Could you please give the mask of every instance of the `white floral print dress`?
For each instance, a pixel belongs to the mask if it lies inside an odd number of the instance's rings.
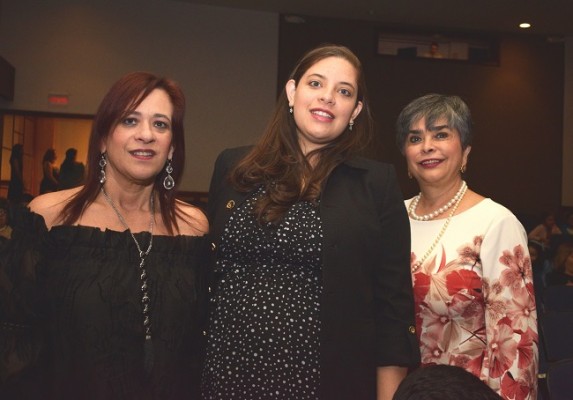
[[[537,316],[534,294],[531,263],[528,252],[526,233],[517,219],[509,210],[489,199],[485,199],[473,207],[453,217],[439,244],[422,265],[416,268],[416,260],[421,258],[431,246],[445,223],[445,219],[422,221],[410,219],[412,238],[411,264],[415,299],[417,331],[421,347],[422,365],[447,364],[459,366],[479,377],[505,399],[536,399],[537,385],[538,351]],[[411,203],[411,199],[406,201],[406,208]]]

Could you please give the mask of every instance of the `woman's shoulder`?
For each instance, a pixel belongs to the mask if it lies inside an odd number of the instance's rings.
[[[384,162],[360,156],[355,156],[342,163],[342,165],[355,170],[364,172],[365,179],[375,184],[379,184],[383,186],[386,182],[396,180],[396,174],[394,165],[389,163]],[[336,169],[340,170],[342,169],[338,168]]]
[[[247,155],[254,147],[253,145],[247,145],[245,146],[236,147],[230,148],[226,148],[220,152],[218,158],[221,159],[225,159],[236,160],[241,158]]]
[[[198,207],[182,201],[177,200],[177,207],[181,214],[176,218],[178,219],[179,233],[183,235],[194,236],[202,236],[208,233],[209,229],[209,224],[206,216],[202,210]]]
[[[377,170],[394,170],[393,164],[361,156],[355,156],[344,162],[346,163],[343,163],[352,167],[357,168]]]
[[[69,201],[82,187],[77,187],[77,188],[47,193],[36,197],[28,204],[31,211],[43,217],[48,228],[56,224],[56,222],[59,218],[64,207]]]
[[[466,215],[474,220],[476,224],[484,224],[493,227],[507,228],[507,227],[512,226],[519,227],[525,234],[525,230],[513,212],[501,204],[496,202],[490,198],[484,196],[481,201],[478,202],[473,206],[461,214],[459,215]]]
[[[481,212],[487,212],[496,216],[501,217],[511,217],[515,218],[515,214],[502,204],[496,202],[490,198],[486,197],[483,197],[482,200],[477,203],[476,206],[479,206]]]

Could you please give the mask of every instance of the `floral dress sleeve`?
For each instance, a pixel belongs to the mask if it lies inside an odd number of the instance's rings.
[[[25,371],[27,376],[32,375],[30,371],[38,359],[43,336],[42,329],[42,319],[46,315],[42,299],[43,293],[39,284],[42,280],[42,259],[48,236],[48,232],[42,217],[23,208],[15,210],[13,221],[14,229],[12,238],[0,253],[0,387],[11,378]]]
[[[483,269],[483,285],[486,310],[485,318],[487,343],[487,349],[480,377],[506,399],[536,399],[537,387],[538,353],[537,317],[533,285],[532,268],[527,246],[527,237],[522,226],[512,214],[509,213],[496,221],[484,235],[480,253]]]

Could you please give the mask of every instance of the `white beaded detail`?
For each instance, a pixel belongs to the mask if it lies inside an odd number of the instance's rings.
[[[445,205],[434,211],[428,214],[418,216],[415,212],[422,194],[421,195],[421,191],[412,201],[408,209],[408,212],[411,218],[418,221],[426,221],[431,220],[440,215],[446,211],[459,201],[461,197],[467,188],[467,185],[465,181],[462,181],[462,184],[460,188],[453,198],[446,203]]]
[[[467,190],[467,186],[464,180],[461,188],[458,192],[454,198],[456,201],[453,207],[439,233],[434,241],[430,247],[419,260],[414,263],[411,268],[412,272],[414,272],[420,268],[426,260],[433,252],[441,240],[448,226]],[[412,207],[410,204],[410,208]]]

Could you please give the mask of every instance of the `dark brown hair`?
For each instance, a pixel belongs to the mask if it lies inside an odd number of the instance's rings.
[[[356,69],[358,91],[356,100],[363,103],[362,110],[354,121],[353,131],[346,129],[341,135],[331,142],[305,156],[299,146],[296,124],[293,117],[289,112],[289,104],[285,89],[281,92],[270,120],[259,142],[247,156],[240,161],[230,174],[230,182],[240,192],[249,192],[262,185],[266,190],[266,195],[257,202],[255,212],[259,221],[276,223],[281,220],[291,205],[299,201],[307,201],[316,202],[320,195],[324,182],[334,168],[367,145],[371,139],[373,124],[367,99],[366,85],[361,63],[354,53],[346,47],[337,45],[323,45],[311,50],[300,59],[289,76],[297,85],[308,69],[321,60],[332,57],[340,58],[349,62]],[[308,162],[310,157],[318,161],[314,167]]]
[[[175,195],[183,173],[185,157],[184,134],[183,124],[185,107],[185,100],[183,92],[174,81],[145,72],[133,72],[124,76],[112,86],[101,102],[96,114],[90,136],[87,160],[87,173],[84,187],[77,193],[63,209],[61,219],[63,224],[70,225],[79,219],[85,208],[95,200],[99,193],[101,185],[99,181],[99,162],[101,157],[100,150],[102,142],[111,134],[119,122],[136,109],[139,105],[153,90],[158,89],[164,90],[168,95],[173,105],[172,126],[172,145],[174,149],[172,160],[173,171],[171,174],[175,182],[175,188],[167,191],[162,184],[165,175],[164,171],[155,178],[154,189],[158,196],[162,219],[169,233],[173,235],[173,228],[178,229],[176,217],[179,213],[175,206]]]

